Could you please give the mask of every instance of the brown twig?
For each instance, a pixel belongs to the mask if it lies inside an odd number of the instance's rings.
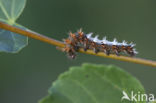
[[[54,45],[62,48],[66,46],[65,45],[64,43],[53,39],[43,35],[27,30],[23,30],[19,28],[13,26],[0,22],[0,28],[3,29],[13,32],[29,37],[35,39],[48,43],[52,45]],[[156,67],[156,61],[153,61],[144,59],[131,57],[123,56],[117,56],[112,54],[110,55],[109,56],[101,52],[97,53],[97,54],[95,53],[91,50],[87,50],[86,52],[82,49],[80,49],[79,52],[87,54],[95,55],[97,56],[109,58],[123,61],[132,62],[134,63],[146,65]]]

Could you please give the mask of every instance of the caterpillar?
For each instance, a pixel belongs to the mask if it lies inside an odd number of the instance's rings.
[[[65,43],[65,47],[64,50],[67,54],[69,58],[74,59],[76,56],[77,51],[78,53],[79,48],[83,48],[85,52],[86,51],[89,49],[92,50],[96,53],[101,52],[105,53],[107,55],[112,54],[116,54],[118,57],[121,53],[128,54],[130,56],[134,56],[138,53],[135,49],[134,46],[136,45],[132,43],[129,44],[125,41],[124,41],[121,43],[117,42],[117,40],[115,39],[112,41],[108,41],[105,36],[102,40],[98,39],[98,35],[97,35],[94,37],[92,37],[92,35],[93,33],[86,34],[80,30],[78,32],[74,33],[70,32],[69,35],[70,36],[66,39],[63,39],[64,43]]]

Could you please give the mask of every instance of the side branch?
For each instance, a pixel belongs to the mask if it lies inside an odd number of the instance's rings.
[[[22,35],[35,39],[48,43],[52,45],[54,45],[62,48],[66,46],[65,45],[64,43],[48,37],[34,32],[27,30],[23,30],[19,28],[15,27],[12,26],[4,23],[0,22],[0,28],[3,29],[13,32],[14,32],[18,34]],[[118,56],[111,54],[109,56],[104,53],[100,52],[96,54],[97,53],[95,53],[91,50],[87,50],[86,52],[82,49],[81,49],[78,51],[82,53],[89,54],[99,56],[109,58],[123,61],[132,62],[134,63],[146,65],[156,67],[156,61],[153,61],[144,59],[131,57],[123,56]]]

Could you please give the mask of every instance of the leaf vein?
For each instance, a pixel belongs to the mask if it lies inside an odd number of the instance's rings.
[[[12,19],[14,16],[14,10],[15,4],[15,0],[12,1],[11,14]]]
[[[0,6],[4,14],[9,21],[10,18],[6,10],[1,1],[0,2]]]
[[[92,95],[92,93],[83,85],[77,80],[76,79],[74,80],[71,79],[71,80],[82,88],[88,95],[88,96],[92,97],[91,98],[94,102],[95,103],[99,103],[95,97],[96,96]]]

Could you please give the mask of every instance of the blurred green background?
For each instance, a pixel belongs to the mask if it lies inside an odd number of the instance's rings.
[[[79,28],[83,28],[83,31],[87,33],[92,32],[100,35],[100,38],[107,36],[109,40],[116,38],[120,41],[124,40],[136,42],[137,46],[136,47],[139,52],[138,57],[156,60],[156,6],[156,0],[28,0],[26,7],[24,11],[20,17],[17,22],[22,25],[30,29],[43,34],[50,37],[60,40],[67,37],[67,33],[70,31],[76,32]],[[139,79],[145,88],[147,93],[152,93],[156,95],[156,68],[125,62],[118,61],[84,54],[78,54],[77,60],[71,60],[66,57],[65,54],[57,50],[56,51],[56,47],[33,39],[29,39],[29,45],[17,54],[0,53],[0,103],[36,103],[40,99],[48,94],[47,90],[48,90],[52,82],[57,79],[58,75],[68,70],[68,68],[72,66],[76,66],[80,65],[85,62],[100,64],[113,64],[119,66]]]

